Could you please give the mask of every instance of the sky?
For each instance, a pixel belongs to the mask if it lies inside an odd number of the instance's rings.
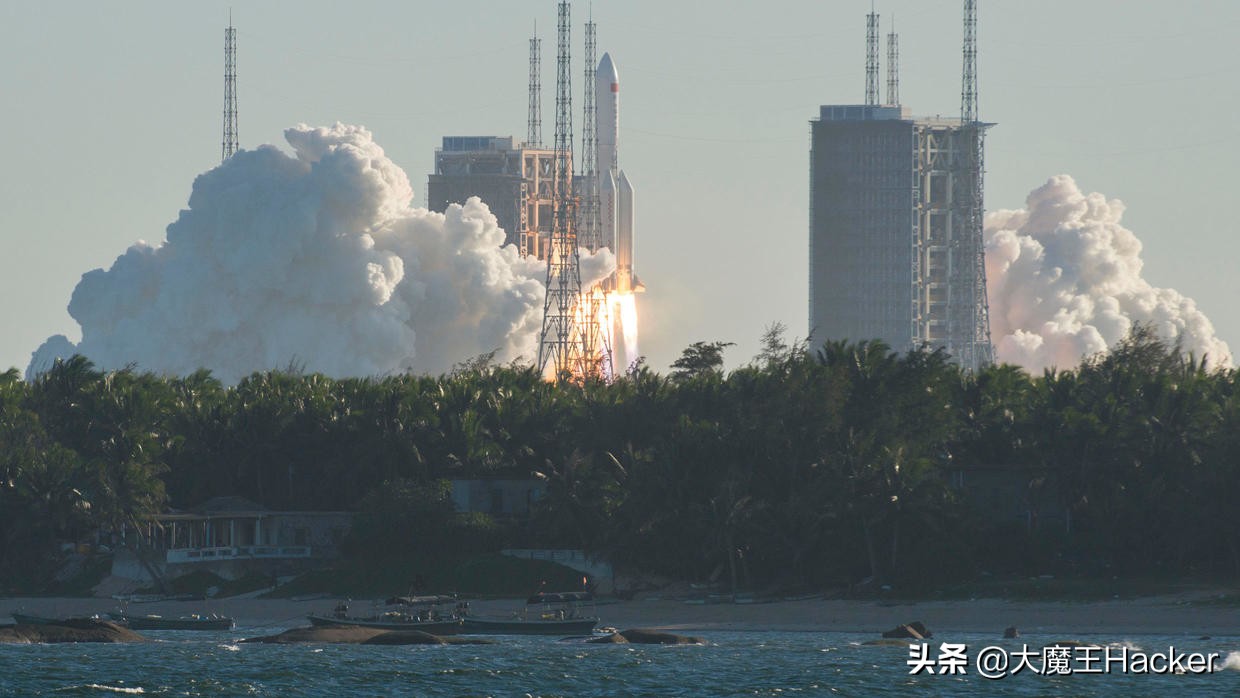
[[[523,135],[526,130],[528,39],[536,23],[543,40],[543,123],[547,142],[554,123],[554,2],[422,2],[223,2],[0,2],[0,90],[5,102],[0,122],[9,135],[0,169],[0,365],[25,368],[33,351],[52,334],[81,335],[65,306],[83,273],[108,266],[138,239],[157,245],[186,204],[196,176],[219,165],[223,98],[223,37],[230,13],[238,34],[239,141],[246,150],[269,142],[289,151],[282,132],[293,125],[364,124],[390,159],[406,171],[421,206],[435,148],[443,135]],[[592,11],[600,50],[612,53],[622,83],[620,159],[637,192],[635,270],[649,289],[640,299],[643,355],[662,371],[693,341],[735,341],[725,356],[732,367],[754,357],[764,328],[782,322],[793,339],[807,333],[808,125],[819,105],[863,102],[866,0],[784,0],[710,5],[675,0],[574,3],[574,127],[580,135],[581,24]],[[1083,190],[1125,202],[1124,225],[1142,241],[1145,280],[1194,298],[1225,342],[1240,348],[1240,284],[1234,165],[1240,152],[1240,56],[1231,43],[1240,25],[1240,4],[1227,0],[1188,0],[1172,5],[1111,0],[981,0],[979,12],[979,112],[996,125],[987,137],[987,209],[1017,208],[1053,175],[1069,174]],[[884,35],[893,19],[900,38],[902,102],[918,115],[959,115],[962,5],[958,0],[877,0]]]

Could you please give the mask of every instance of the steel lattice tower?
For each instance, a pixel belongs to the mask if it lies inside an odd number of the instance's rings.
[[[865,105],[877,105],[879,101],[879,17],[878,13],[870,12],[867,16],[866,61],[866,82]]]
[[[899,90],[899,61],[898,36],[894,29],[894,19],[892,25],[892,30],[887,36],[887,105],[900,105]]]
[[[962,123],[972,123],[977,121],[977,100],[976,78],[977,66],[976,43],[976,0],[964,0],[963,70],[962,68],[961,114]]]
[[[542,145],[541,108],[541,41],[537,36],[536,24],[534,34],[530,39],[529,94],[527,145],[540,149]]]
[[[959,242],[960,259],[966,263],[958,265],[957,273],[965,276],[956,287],[958,296],[951,299],[956,307],[949,310],[949,322],[957,326],[948,329],[957,346],[948,349],[957,355],[962,366],[974,371],[993,362],[986,282],[983,221],[984,203],[984,138],[987,125],[980,122],[978,116],[976,19],[976,0],[964,0],[964,17],[961,110],[961,124],[968,132],[972,147],[966,150],[966,166],[972,185],[967,193],[965,212],[967,216],[966,237]]]
[[[582,143],[582,155],[580,172],[584,188],[581,199],[579,238],[581,246],[591,251],[599,248],[599,189],[597,161],[597,119],[594,84],[594,73],[597,62],[596,37],[596,24],[588,20],[585,24],[585,40]]]
[[[543,324],[540,340],[538,364],[544,373],[549,362],[557,380],[594,375],[592,339],[597,335],[597,329],[589,326],[590,317],[578,317],[583,309],[578,249],[575,227],[575,200],[573,191],[571,89],[571,40],[570,6],[567,0],[561,0],[558,7],[557,48],[557,77],[554,181],[555,185],[554,218],[548,256]]]
[[[238,150],[237,106],[236,91],[236,29],[232,26],[230,14],[230,23],[225,32],[225,55],[224,114],[222,149],[221,161],[226,160]]]
[[[580,174],[585,189],[580,196],[579,225],[579,246],[593,252],[604,246],[601,239],[600,184],[597,162],[597,116],[595,74],[598,61],[597,56],[596,25],[591,18],[585,24],[585,55],[584,60],[582,162]],[[591,362],[593,372],[611,376],[613,370],[610,331],[601,320],[608,317],[608,299],[601,282],[592,288],[584,289],[582,317],[583,325],[592,331],[584,339],[584,347]]]

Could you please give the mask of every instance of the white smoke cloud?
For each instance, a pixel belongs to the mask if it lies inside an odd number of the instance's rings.
[[[544,296],[545,262],[521,258],[514,246],[502,247],[505,236],[487,207],[475,197],[440,214],[410,206],[414,194],[406,174],[387,157],[364,127],[338,124],[331,128],[294,127],[284,131],[294,157],[270,145],[239,153],[195,180],[188,208],[167,228],[165,241],[157,246],[136,242],[107,269],[85,273],[68,303],[70,315],[81,325],[82,339],[76,346],[60,334],[48,339],[34,354],[27,375],[48,368],[54,359],[80,352],[105,369],[134,364],[142,370],[183,375],[204,366],[229,383],[252,372],[296,364],[334,376],[367,376],[405,370],[438,374],[479,353],[497,350],[498,361],[536,357]],[[609,253],[582,258],[583,278],[598,279],[615,266]]]
[[[986,263],[991,330],[999,361],[1019,365],[1037,373],[1047,367],[1072,368],[1085,356],[1100,352],[1122,339],[1136,322],[1149,324],[1167,340],[1181,339],[1183,349],[1218,366],[1231,366],[1231,352],[1193,300],[1172,289],[1155,288],[1142,278],[1141,244],[1135,235],[1120,224],[1125,205],[1096,193],[1084,195],[1071,177],[1059,174],[1029,194],[1024,210],[999,210],[986,215]]]

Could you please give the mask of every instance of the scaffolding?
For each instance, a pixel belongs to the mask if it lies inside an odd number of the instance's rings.
[[[979,317],[985,318],[984,274],[981,269],[980,202],[981,140],[978,134],[991,124],[936,118],[912,118],[902,107],[861,105],[822,106],[820,119],[811,123],[811,290],[810,331],[813,341],[882,339],[899,352],[925,345],[944,348],[963,366],[973,371],[990,361],[988,332]]]

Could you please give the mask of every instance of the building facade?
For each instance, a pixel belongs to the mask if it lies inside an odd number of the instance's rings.
[[[168,512],[150,517],[140,532],[127,527],[118,532],[114,541],[112,575],[137,580],[150,580],[153,573],[169,579],[200,570],[209,571],[231,580],[253,572],[264,573],[299,571],[338,557],[340,553],[339,545],[352,526],[352,512],[325,512],[273,511],[240,497],[217,497],[189,511]]]
[[[809,279],[809,335],[812,347],[829,340],[882,340],[901,353],[922,345],[944,348],[961,364],[972,370],[991,361],[981,224],[982,214],[983,133],[989,124],[941,118],[912,118],[905,107],[874,105],[826,105],[811,125]]]
[[[522,254],[542,258],[553,224],[555,151],[514,142],[513,137],[473,136],[452,136],[443,138],[441,147],[436,150],[434,171],[428,178],[428,209],[443,213],[451,203],[464,203],[470,196],[477,196],[488,206],[507,235],[505,244],[516,245]]]

